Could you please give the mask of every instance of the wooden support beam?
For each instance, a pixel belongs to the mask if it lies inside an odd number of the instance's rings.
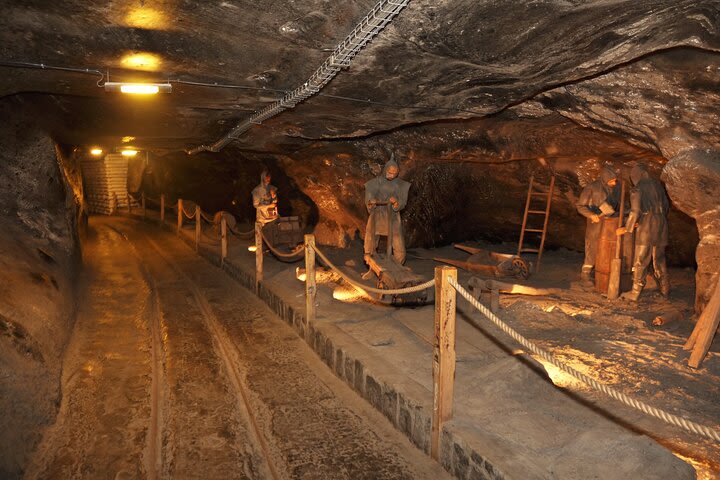
[[[199,247],[200,238],[201,234],[202,224],[201,208],[196,204],[195,215],[195,250],[197,251]]]
[[[315,240],[314,235],[310,234],[304,236],[305,250],[305,272],[306,276],[305,287],[306,311],[305,320],[305,331],[307,334],[309,324],[315,320],[316,310],[315,306],[316,296],[316,276],[315,245]]]
[[[256,293],[260,292],[259,291],[259,285],[263,280],[263,245],[262,232],[263,224],[259,222],[255,222],[255,243],[256,249],[255,253],[256,255]]]
[[[688,364],[692,368],[698,368],[707,354],[720,324],[720,280],[718,280],[714,292],[705,308],[700,316],[688,342],[685,346],[692,348],[692,352]]]
[[[457,269],[449,266],[435,267],[435,329],[433,359],[433,413],[431,437],[431,457],[438,461],[440,456],[440,446],[443,423],[452,418],[453,398],[455,371],[455,333],[456,311],[456,291],[448,282],[449,277],[457,281]]]
[[[165,216],[165,195],[161,193],[160,198],[160,222],[164,224]]]
[[[177,202],[177,233],[180,234],[183,224],[183,201],[180,197]]]
[[[224,264],[225,259],[227,256],[228,251],[227,234],[227,225],[225,215],[221,215],[220,231],[221,237],[221,264]]]

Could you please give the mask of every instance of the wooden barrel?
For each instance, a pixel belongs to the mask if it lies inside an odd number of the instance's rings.
[[[619,225],[619,217],[612,218],[602,218],[602,222],[600,236],[597,246],[597,250],[595,266],[595,290],[606,295],[607,292],[612,261],[614,257],[617,238],[616,231]],[[623,237],[622,259],[623,259],[621,271],[620,292],[629,291],[632,287],[632,264],[634,249],[633,235],[626,234]]]

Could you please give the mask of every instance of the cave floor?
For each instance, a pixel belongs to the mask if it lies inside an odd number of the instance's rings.
[[[26,472],[26,478],[134,479],[139,478],[277,478],[352,479],[359,478],[426,479],[449,478],[439,465],[420,452],[382,416],[333,375],[300,338],[260,300],[198,256],[177,237],[152,226],[121,218],[93,217],[83,247],[84,264],[76,324],[63,362],[62,401],[56,422],[48,429]]]
[[[457,363],[454,417],[448,428],[490,458],[497,458],[499,468],[515,478],[685,478],[685,472],[656,449],[658,443],[694,467],[700,479],[720,478],[720,445],[638,412],[575,382],[548,364],[543,366],[461,300],[457,330]],[[563,293],[556,297],[501,295],[501,317],[518,331],[571,366],[639,400],[713,428],[720,417],[720,343],[717,339],[700,370],[687,368],[688,353],[681,349],[692,329],[693,273],[692,269],[671,269],[672,294],[665,301],[650,282],[639,302],[611,301],[579,285],[580,254],[560,249],[545,253],[542,270],[527,282],[533,286],[563,288]],[[434,307],[394,308],[369,303],[351,293],[343,302],[333,299],[332,292],[338,285],[332,275],[318,274],[318,324],[329,323],[361,344],[366,354],[378,356],[392,366],[388,374],[410,379],[432,394],[431,368]],[[294,278],[294,268],[267,255],[265,263],[265,283],[297,309],[303,309],[303,284]],[[431,250],[410,250],[407,264],[425,278],[430,278],[436,263],[428,259],[434,256],[463,259],[468,255],[448,247]],[[363,273],[360,244],[348,249],[322,249],[348,272]],[[250,273],[254,268],[254,254],[247,251],[248,242],[232,238],[228,259]],[[651,326],[655,315],[678,311],[683,318],[659,327]],[[216,252],[218,243],[211,231],[202,240],[203,248]],[[494,245],[496,251],[513,252],[514,245]],[[191,225],[182,232],[188,240],[195,237]],[[460,271],[459,279],[464,284],[471,274]]]

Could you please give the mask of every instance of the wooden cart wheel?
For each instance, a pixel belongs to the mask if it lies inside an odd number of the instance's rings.
[[[514,275],[519,278],[526,279],[530,277],[530,272],[528,264],[521,258],[517,257],[512,260],[512,264],[513,270]]]

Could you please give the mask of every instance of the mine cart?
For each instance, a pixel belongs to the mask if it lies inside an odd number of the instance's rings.
[[[529,277],[532,265],[517,255],[496,253],[492,251],[458,244],[453,244],[454,247],[471,254],[465,261],[441,258],[434,258],[435,261],[452,265],[473,272],[495,277],[512,277],[525,280]]]
[[[373,272],[377,279],[377,288],[393,290],[421,285],[426,280],[416,274],[408,267],[398,264],[393,258],[392,254],[393,232],[392,225],[388,225],[387,240],[387,249],[385,254],[376,253],[368,259],[369,270],[362,278],[368,279]],[[431,287],[417,292],[397,295],[380,295],[379,301],[396,305],[422,305],[432,302],[434,297],[434,291]],[[386,206],[389,210],[388,217],[390,223],[393,217],[390,212],[391,206],[387,203],[378,203],[377,206]]]
[[[287,247],[291,249],[303,242],[303,230],[299,216],[291,216],[289,217],[279,217],[275,220],[266,224],[263,228],[263,233],[267,240],[274,247]]]

